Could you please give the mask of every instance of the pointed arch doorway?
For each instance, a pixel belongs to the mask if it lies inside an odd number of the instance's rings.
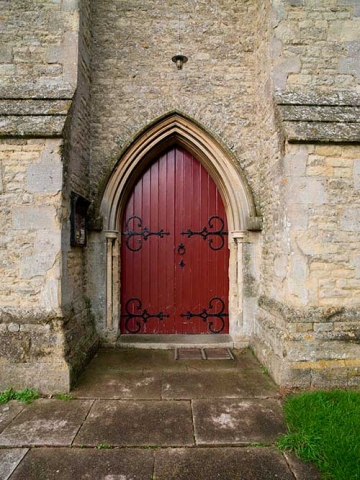
[[[182,147],[175,145],[159,155],[139,178],[132,190],[123,213],[121,237],[121,314],[120,331],[124,334],[225,334],[229,332],[229,316],[228,301],[229,279],[228,273],[229,267],[228,231],[225,208],[220,194],[211,176],[196,158]]]
[[[155,160],[168,150],[175,146],[182,148],[200,162],[202,166],[211,177],[220,193],[226,214],[228,233],[226,243],[229,250],[228,273],[228,309],[229,333],[238,346],[244,346],[248,344],[252,328],[252,316],[244,313],[246,307],[243,285],[243,244],[249,241],[248,230],[257,231],[261,229],[261,218],[257,216],[256,209],[252,194],[245,177],[232,153],[202,126],[197,122],[177,112],[170,112],[154,122],[135,136],[117,157],[117,162],[109,178],[102,196],[100,211],[104,224],[103,234],[106,245],[105,282],[104,301],[104,327],[107,338],[116,339],[120,332],[121,314],[128,314],[121,301],[124,286],[121,281],[123,266],[121,260],[121,246],[125,240],[123,220],[127,202],[138,180]],[[140,314],[145,308],[148,314],[158,313],[138,304],[133,306],[132,312]],[[143,243],[150,242],[151,236],[146,240],[142,237]],[[142,227],[149,227],[142,221]],[[218,305],[213,304],[212,309],[216,309]],[[200,308],[210,308],[208,304]],[[166,234],[161,241],[168,238]],[[200,239],[204,246],[206,241]]]

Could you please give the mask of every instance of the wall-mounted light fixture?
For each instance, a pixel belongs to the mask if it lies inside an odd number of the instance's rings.
[[[175,64],[176,62],[177,69],[180,70],[182,69],[184,62],[185,64],[188,60],[188,59],[185,55],[179,54],[178,54],[174,56],[173,55],[172,60]]]
[[[179,9],[178,16],[178,54],[172,57],[172,61],[176,64],[178,70],[182,70],[184,64],[188,61],[188,57],[184,56],[186,55],[181,54],[181,41],[180,22],[180,14],[179,3],[178,5],[178,11]]]

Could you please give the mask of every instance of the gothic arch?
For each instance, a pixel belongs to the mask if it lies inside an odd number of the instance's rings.
[[[184,148],[199,160],[212,177],[223,199],[228,221],[230,258],[229,265],[229,316],[230,334],[242,344],[246,343],[244,332],[249,331],[250,320],[243,320],[243,268],[242,264],[243,242],[248,241],[247,230],[260,230],[260,217],[256,216],[256,209],[252,194],[244,176],[233,155],[200,125],[196,122],[177,112],[172,112],[156,121],[138,135],[129,145],[121,156],[108,181],[102,200],[100,210],[104,221],[103,225],[106,241],[106,331],[118,333],[118,323],[120,308],[119,262],[120,226],[122,212],[129,194],[134,184],[144,170],[156,156],[163,152],[166,148],[175,144]]]
[[[229,231],[249,230],[259,230],[259,219],[256,215],[256,210],[252,194],[245,178],[232,154],[201,126],[195,122],[177,112],[174,112],[158,120],[136,137],[119,160],[106,186],[101,205],[101,211],[104,221],[104,229],[108,231],[117,231],[121,211],[129,191],[141,172],[152,159],[169,145],[176,144],[185,148],[200,161],[213,178],[223,198],[227,214]]]

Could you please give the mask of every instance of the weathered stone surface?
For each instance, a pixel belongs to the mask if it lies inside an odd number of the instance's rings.
[[[24,405],[16,401],[11,401],[5,404],[0,404],[0,434],[8,424],[10,424],[13,419],[23,410],[24,406]]]
[[[191,371],[172,373],[164,373],[163,377],[162,398],[173,399],[208,398],[245,398],[254,397],[260,394],[266,396],[271,396],[276,394],[276,390],[275,386],[268,377],[262,374],[259,369],[256,371],[227,371],[222,373],[221,377],[218,377],[217,371],[209,371],[206,376],[201,372],[191,372]]]
[[[73,440],[80,426],[83,422],[89,411],[93,402],[89,400],[73,400],[69,402],[58,400],[50,400],[40,399],[25,408],[22,412],[0,435],[0,445],[13,447],[20,446],[29,446],[33,445],[42,446],[69,446]]]
[[[284,455],[294,475],[296,480],[320,480],[321,476],[320,473],[316,467],[310,463],[304,463],[299,460],[295,455],[287,452],[285,452]]]
[[[298,121],[313,122],[343,122],[360,123],[360,106],[342,106],[316,105],[312,106],[306,105],[282,105],[280,111],[281,111],[281,115],[284,121],[293,121],[300,122]]]
[[[58,115],[67,115],[69,109],[71,104],[71,100],[61,100],[57,99],[51,100],[35,99],[13,99],[1,100],[0,98],[0,115],[20,116],[27,115],[45,115],[49,116]]]
[[[360,125],[357,123],[342,123],[302,122],[289,122],[287,121],[283,123],[285,134],[289,142],[312,142],[335,143],[360,142]]]
[[[56,228],[56,211],[54,207],[46,206],[25,206],[14,208],[13,213],[13,228],[19,230],[51,230]]]
[[[27,449],[10,449],[8,450],[0,450],[0,478],[3,480],[8,480],[16,468],[24,457],[28,451]]]
[[[204,448],[196,450],[190,449],[175,449],[171,450],[165,449],[155,453],[155,473],[156,479],[163,480],[186,480],[190,479],[207,480],[211,478],[222,480],[267,480],[273,478],[284,480],[292,480],[293,476],[281,454],[276,450],[269,448],[215,448],[209,449]]]
[[[94,398],[117,399],[161,399],[161,391],[162,377],[161,373],[151,372],[150,371],[144,372],[140,371],[130,372],[118,370],[110,370],[96,369],[90,368],[81,378],[76,388],[71,393],[78,398]]]
[[[12,477],[13,480],[38,480],[43,478],[47,480],[56,480],[60,478],[63,480],[71,480],[75,478],[81,480],[92,478],[108,480],[120,480],[127,479],[148,480],[151,478],[153,469],[154,455],[153,451],[131,449],[121,450],[68,449],[63,449],[50,448],[44,449],[38,448],[30,451],[26,458],[16,470]]]
[[[214,400],[194,400],[193,405],[195,432],[195,440],[198,445],[224,445],[228,444],[237,445],[256,443],[271,443],[275,441],[278,435],[285,432],[285,426],[283,421],[281,405],[277,400],[267,399],[259,400],[253,399],[243,400],[218,399]]]
[[[75,439],[74,445],[95,446],[102,443],[114,446],[193,446],[193,437],[190,402],[129,401],[123,402],[114,400],[110,401],[97,400]]]
[[[8,116],[0,116],[0,137],[61,137],[65,123],[65,116],[18,116],[10,115]]]

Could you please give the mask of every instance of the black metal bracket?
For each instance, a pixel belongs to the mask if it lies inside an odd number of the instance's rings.
[[[215,322],[211,321],[209,323],[209,330],[213,333],[220,333],[224,329],[225,325],[224,317],[228,317],[230,314],[224,313],[225,307],[225,303],[220,297],[214,297],[210,300],[208,309],[204,309],[199,313],[194,313],[189,311],[185,314],[181,314],[180,317],[185,317],[189,320],[194,317],[200,317],[205,323],[210,318],[217,318],[220,320],[221,324],[220,328],[216,329],[213,327]],[[208,313],[208,310],[211,310],[214,308],[214,303],[215,301],[219,302],[221,305],[220,311],[216,313]]]
[[[126,230],[120,234],[126,236],[126,245],[128,249],[134,252],[139,251],[142,247],[142,237],[146,241],[151,236],[158,236],[161,238],[170,235],[170,232],[164,232],[164,228],[156,232],[151,232],[147,227],[143,227],[142,220],[140,217],[134,215],[128,218],[125,225]],[[130,230],[129,225],[132,220],[138,220],[137,227],[140,228],[140,231]],[[130,243],[131,239],[137,236],[141,237],[137,240],[138,246],[137,248],[133,248]]]
[[[195,235],[200,235],[204,240],[208,240],[209,245],[211,249],[216,251],[222,249],[225,243],[224,238],[225,235],[228,235],[228,232],[224,231],[224,222],[222,218],[218,216],[211,216],[208,221],[208,227],[204,226],[201,231],[193,231],[190,229],[181,232],[181,235],[185,235],[189,238]],[[217,236],[221,239],[220,244],[216,248],[213,244],[214,238],[208,238],[209,237],[215,237]],[[213,220],[220,222],[220,227],[216,230],[210,230],[215,228],[214,225]]]
[[[165,314],[161,311],[159,313],[153,314],[149,313],[146,309],[142,310],[142,302],[139,298],[133,297],[127,301],[125,306],[126,314],[123,314],[120,316],[126,318],[125,323],[125,329],[129,332],[134,334],[139,332],[142,326],[141,321],[145,324],[151,318],[157,318],[162,321],[165,318],[167,318],[171,315]],[[138,314],[134,314],[129,311],[129,306],[132,301],[137,311],[138,309],[143,311]],[[135,322],[137,328],[133,329],[129,328],[128,324],[133,318],[140,319],[142,320]]]

